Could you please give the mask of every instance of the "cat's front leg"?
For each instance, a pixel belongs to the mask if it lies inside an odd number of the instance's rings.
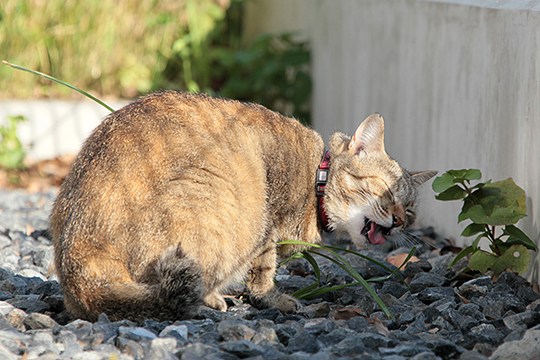
[[[221,311],[226,311],[227,309],[227,305],[223,297],[218,291],[214,290],[214,291],[209,292],[204,296],[203,300],[205,305],[211,308]]]
[[[282,293],[275,287],[274,280],[276,269],[276,263],[277,259],[276,250],[276,245],[271,242],[263,252],[253,261],[252,266],[249,272],[247,285],[250,292],[250,302],[256,307],[262,308],[273,307],[287,313],[294,312],[301,306],[299,302],[291,296]]]

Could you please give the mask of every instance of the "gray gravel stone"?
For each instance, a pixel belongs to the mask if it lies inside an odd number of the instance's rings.
[[[421,272],[413,277],[409,285],[411,293],[417,293],[427,288],[439,287],[447,280],[443,276],[431,273]]]
[[[421,245],[420,262],[408,264],[403,273],[409,286],[395,278],[372,286],[395,315],[395,319],[389,320],[362,286],[350,287],[322,295],[317,299],[303,300],[303,306],[297,314],[284,314],[276,309],[256,309],[240,297],[245,286],[234,287],[235,298],[226,298],[229,308],[226,313],[203,307],[197,317],[173,323],[148,320],[138,324],[127,320],[112,322],[103,313],[96,322],[69,318],[64,308],[62,292],[56,278],[50,275],[47,268],[52,261],[52,244],[46,229],[54,192],[40,195],[0,191],[0,359],[34,358],[47,359],[209,359],[307,359],[311,360],[349,358],[398,360],[405,359],[427,360],[444,359],[484,360],[493,353],[496,359],[515,355],[517,351],[536,351],[540,306],[540,297],[524,278],[508,272],[501,274],[495,283],[485,275],[463,282],[448,266],[451,255],[435,256],[436,252]],[[314,283],[315,277],[310,265],[301,259],[278,269],[277,286],[288,293]],[[343,269],[326,259],[319,258],[324,283],[329,286],[353,280]],[[367,261],[347,254],[356,270],[367,277],[386,275],[383,269]],[[391,246],[368,248],[363,253],[383,261]],[[27,224],[37,230],[28,231]],[[435,237],[444,244],[445,239]]]
[[[529,329],[524,335],[522,339],[505,343],[499,346],[489,358],[491,360],[522,359],[528,359],[532,360],[539,357],[540,351],[540,329]]]

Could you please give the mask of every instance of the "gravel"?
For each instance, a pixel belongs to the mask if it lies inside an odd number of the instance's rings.
[[[395,319],[388,319],[362,287],[349,287],[309,300],[302,300],[303,307],[296,314],[283,314],[275,309],[258,310],[244,300],[243,287],[239,285],[226,300],[229,305],[227,313],[203,307],[196,318],[182,321],[157,322],[152,320],[136,323],[127,320],[112,322],[103,313],[95,323],[69,317],[64,310],[62,292],[55,276],[49,269],[53,259],[52,245],[47,230],[47,220],[56,192],[53,188],[50,192],[30,194],[22,191],[0,191],[0,358],[5,359],[202,359],[335,359],[340,358],[429,360],[434,359],[536,359],[540,351],[540,297],[523,278],[509,272],[502,273],[495,282],[491,277],[478,275],[467,277],[447,267],[453,255],[444,253],[447,242],[436,235],[431,228],[417,230],[412,234],[423,240],[417,245],[419,262],[409,264],[402,272],[406,283],[393,279],[372,285],[394,314]],[[314,282],[315,277],[309,265],[302,260],[295,260],[278,269],[277,286],[290,293]],[[334,285],[353,280],[340,267],[319,257],[323,283]],[[344,255],[364,277],[385,276],[384,269],[348,254]],[[408,252],[404,247],[394,250],[388,245],[368,248],[363,253],[383,261],[388,254]],[[343,241],[329,239],[334,245],[347,246]]]

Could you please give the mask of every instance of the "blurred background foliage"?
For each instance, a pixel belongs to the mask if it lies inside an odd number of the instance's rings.
[[[259,103],[288,115],[293,115],[307,124],[310,120],[311,77],[309,72],[310,54],[309,45],[290,34],[262,35],[249,42],[244,41],[242,21],[244,0],[86,0],[3,0],[0,4],[0,58],[56,77],[106,99],[117,98],[130,98],[159,89],[172,89],[200,92]],[[38,77],[14,70],[6,66],[0,66],[0,98],[67,98],[78,96],[75,92]]]

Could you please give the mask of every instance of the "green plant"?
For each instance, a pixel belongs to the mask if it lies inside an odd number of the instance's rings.
[[[252,41],[246,42],[242,41],[243,35],[241,25],[243,0],[233,0],[225,13],[219,11],[215,4],[197,5],[195,0],[187,1],[188,18],[195,21],[188,21],[188,31],[180,36],[174,43],[171,55],[164,70],[153,84],[153,89],[167,88],[209,93],[230,98],[258,103],[289,116],[294,116],[304,123],[310,123],[311,78],[310,73],[310,50],[307,42],[298,39],[292,34],[265,34],[257,37]]]
[[[312,83],[310,73],[310,51],[307,43],[296,39],[293,34],[287,33],[275,35],[264,34],[258,37],[247,46],[234,52],[220,52],[217,60],[223,65],[222,76],[222,83],[219,93],[224,96],[247,101],[251,101],[261,104],[285,114],[294,116],[304,123],[310,124],[310,103]]]
[[[508,269],[521,273],[527,270],[531,259],[530,250],[537,251],[538,247],[528,236],[515,225],[520,219],[526,216],[526,202],[525,191],[510,178],[505,180],[493,182],[489,181],[479,182],[482,176],[480,170],[474,169],[465,169],[461,170],[450,170],[435,179],[432,185],[434,191],[439,194],[435,198],[443,201],[462,200],[463,204],[457,222],[468,220],[472,221],[463,231],[461,235],[465,237],[476,236],[471,245],[464,248],[456,257],[450,265],[454,265],[463,258],[469,255],[468,268],[485,273],[490,270],[493,274],[497,275]],[[487,239],[490,251],[483,250],[480,246],[481,239]],[[471,185],[471,181],[476,181],[475,186]]]
[[[381,262],[355,251],[327,245],[322,245],[299,241],[291,240],[287,240],[278,243],[278,245],[289,245],[302,247],[308,249],[296,252],[288,258],[282,261],[281,265],[296,259],[305,259],[311,266],[316,277],[316,281],[312,284],[293,293],[293,296],[300,299],[307,299],[314,298],[323,294],[349,287],[360,285],[364,287],[388,318],[393,318],[393,315],[369,283],[383,282],[397,275],[403,283],[403,277],[400,272],[401,268],[406,265],[417,249],[413,247],[400,267],[392,269]],[[313,254],[327,259],[334,263],[347,272],[354,280],[353,282],[332,286],[322,283],[320,268]],[[360,273],[342,256],[337,251],[348,253],[362,258],[379,266],[387,271],[388,275],[381,277],[368,279],[364,279]]]
[[[310,52],[307,43],[290,34],[264,35],[246,43],[242,26],[245,0],[126,0],[119,3],[112,0],[80,2],[68,1],[6,0],[0,8],[0,41],[5,59],[79,86],[99,96],[130,98],[152,90],[170,89],[200,92],[258,103],[309,124],[310,120],[311,79],[309,74],[310,66]],[[19,98],[72,96],[64,87],[52,87],[49,78],[26,77],[17,72],[9,72],[0,66],[0,97]]]
[[[18,124],[27,120],[23,116],[20,115],[16,116],[8,116],[6,124],[0,126],[0,167],[10,170],[20,169],[24,167],[24,160],[26,152],[21,142],[18,137],[17,132]]]
[[[78,85],[97,94],[130,98],[151,88],[155,76],[161,72],[172,52],[173,43],[185,33],[189,19],[186,13],[187,3],[195,0],[124,0],[120,2],[111,0],[96,1],[32,0],[3,0],[0,9],[0,41],[4,58]],[[26,98],[38,96],[70,96],[63,88],[51,87],[49,82],[38,79],[24,77],[17,73],[9,73],[0,68],[0,96]],[[216,0],[197,0],[201,4],[215,4]]]

